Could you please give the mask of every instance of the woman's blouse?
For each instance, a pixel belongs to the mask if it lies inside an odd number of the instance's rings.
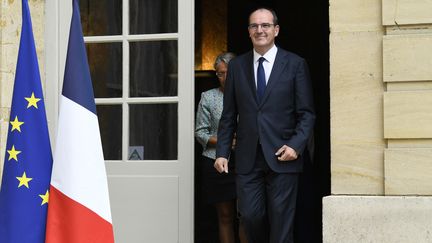
[[[195,136],[200,144],[203,146],[203,151],[202,155],[215,160],[216,150],[215,146],[209,146],[207,143],[211,136],[216,136],[223,107],[223,92],[221,92],[219,88],[215,88],[202,93],[201,95],[201,99],[199,103],[196,117]]]

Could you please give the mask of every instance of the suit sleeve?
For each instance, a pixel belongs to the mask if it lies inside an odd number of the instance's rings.
[[[218,136],[216,151],[216,158],[221,157],[228,159],[230,155],[232,142],[234,134],[236,130],[237,124],[237,110],[235,92],[234,77],[233,70],[235,69],[234,60],[233,60],[228,64],[228,69],[227,78],[225,84],[223,104],[223,111],[219,122],[218,133],[217,138]]]
[[[302,154],[304,150],[308,143],[313,131],[315,120],[315,113],[313,101],[313,95],[312,86],[310,78],[309,71],[306,61],[303,59],[301,59],[296,72],[295,81],[295,90],[296,118],[296,122],[295,135],[289,140],[288,146],[292,147],[298,154]]]

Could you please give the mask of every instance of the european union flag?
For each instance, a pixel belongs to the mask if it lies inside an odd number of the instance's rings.
[[[27,0],[22,0],[22,24],[20,44],[17,64],[9,126],[0,196],[0,243],[35,243],[44,242],[45,238],[46,218],[49,194],[49,188],[52,165],[52,157],[43,96],[30,16]]]

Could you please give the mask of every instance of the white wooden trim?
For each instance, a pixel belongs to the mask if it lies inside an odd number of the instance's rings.
[[[137,97],[133,98],[95,98],[96,104],[120,104],[124,103],[133,104],[152,104],[159,103],[163,104],[172,103],[178,103],[180,98],[176,97]]]
[[[99,36],[88,36],[84,37],[84,41],[87,43],[103,43],[110,42],[108,43],[117,42],[121,42],[125,40],[130,41],[128,42],[143,41],[148,41],[169,40],[177,40],[178,38],[178,34],[176,33],[164,33],[162,34],[147,34],[131,35],[125,34],[121,35]]]
[[[125,102],[129,94],[129,83],[130,81],[129,76],[130,72],[129,61],[130,56],[129,43],[125,37],[129,35],[129,0],[123,0],[122,12],[122,61],[123,65],[122,72],[123,76],[122,81],[123,79],[122,87],[122,96],[123,100],[122,107],[122,160],[125,161],[128,159],[129,137],[129,103]]]
[[[58,1],[54,0],[47,0],[45,4],[45,42],[45,89],[45,102],[48,124],[52,149],[54,152],[55,146],[55,142],[57,122],[58,106],[58,93],[59,87],[58,79],[59,75],[58,48],[58,21],[59,17],[58,8]]]
[[[193,215],[194,209],[194,141],[194,53],[194,0],[178,0],[178,30],[179,34],[178,47],[178,94],[179,98],[178,113],[178,125],[179,129],[178,140],[178,160],[182,163],[188,163],[180,167],[180,183],[179,187],[185,189],[180,192],[179,206],[180,210],[179,217],[183,221],[179,223],[179,242],[193,242],[194,236],[194,219]]]

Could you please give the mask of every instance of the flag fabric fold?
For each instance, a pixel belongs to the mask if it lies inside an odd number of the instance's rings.
[[[60,105],[58,127],[50,191],[46,236],[46,243],[74,243],[78,242],[107,243],[114,242],[113,231],[109,201],[108,186],[98,122],[91,80],[83,38],[78,4],[77,0],[73,0],[73,11],[70,31],[62,94],[60,98]]]
[[[31,17],[27,0],[22,0],[22,24],[20,41],[11,109],[9,122],[8,133],[0,194],[0,243],[43,243],[45,239],[45,231],[49,193],[50,180],[52,164],[52,157],[42,89],[37,57],[32,29]]]

